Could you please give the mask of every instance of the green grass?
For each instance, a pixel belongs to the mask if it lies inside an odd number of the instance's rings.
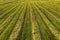
[[[54,1],[50,0],[51,1],[47,0],[0,0],[0,40],[60,40],[60,1],[58,1],[52,0]]]

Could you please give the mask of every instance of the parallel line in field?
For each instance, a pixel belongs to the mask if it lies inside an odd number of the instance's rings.
[[[54,15],[46,9],[40,6],[38,7],[42,8],[48,13],[52,16],[58,21],[60,22],[60,19],[56,16]],[[37,3],[36,5],[38,5]]]
[[[11,1],[13,2],[8,2],[1,4],[0,3],[1,7],[3,5],[15,3],[18,1]]]
[[[32,32],[31,27],[30,14],[29,16],[30,12],[29,3],[27,1],[26,8],[26,12],[24,13],[26,13],[25,17],[24,26],[23,25],[24,29],[23,27],[22,37],[21,35],[22,39],[20,40],[32,40],[32,35],[30,34],[32,34],[31,30]],[[26,30],[26,31],[25,32],[25,30]]]
[[[10,16],[11,18],[11,16],[13,13],[12,14],[10,13],[11,14],[7,19],[7,21]],[[13,8],[13,9],[17,8],[19,5]],[[13,10],[9,11],[11,12]],[[0,26],[2,25],[1,23]],[[3,24],[4,24],[4,23],[3,22]]]
[[[47,9],[48,9],[54,13],[56,13],[60,15],[60,13],[53,9],[48,7],[49,6],[41,5],[43,6]]]
[[[12,4],[8,5],[0,10],[0,12],[1,10],[0,15],[5,14],[2,12],[5,12],[14,6],[16,6],[16,4],[14,4],[10,5]]]
[[[53,34],[58,38],[60,37],[60,36],[57,35],[59,35],[58,31],[54,29],[54,27],[46,17],[38,8],[34,5],[36,9],[40,14],[43,19],[43,20],[46,24],[52,33]]]
[[[37,27],[36,28],[37,24],[34,18],[32,17],[34,17],[33,14],[31,4],[30,6],[30,14],[32,26],[32,33],[33,39],[31,40],[41,40],[40,35],[38,32],[38,28]]]
[[[0,10],[0,14],[1,16],[2,12],[4,12],[11,7],[10,5],[5,7],[1,9]]]
[[[18,20],[18,21],[15,26],[14,31],[13,29],[12,33],[8,39],[9,40],[15,40],[17,38],[18,34],[21,29],[22,26],[21,25],[23,21],[23,17],[24,15],[25,7],[24,10],[23,10],[21,15]]]
[[[9,14],[9,12],[11,12],[13,8],[14,9],[16,6],[13,6],[4,11],[6,11],[1,13],[0,18],[3,19],[6,15]],[[11,13],[10,14],[11,14]]]
[[[50,8],[47,6],[42,5],[45,7],[46,7],[52,11],[52,12],[57,13],[60,15],[60,12],[58,12],[52,8]]]
[[[41,9],[44,9],[46,11],[46,13],[49,13],[51,16],[59,22],[60,22],[60,19],[58,17],[52,14],[52,12],[49,12],[49,10],[46,9],[42,6],[37,3],[37,4],[35,4],[36,2],[32,3],[32,5],[30,5],[27,3],[26,6],[25,5],[22,5],[22,3],[25,3],[25,2],[22,2],[20,5],[16,6],[16,9],[15,6],[8,12],[8,10],[7,10],[7,14],[6,11],[5,11],[5,13],[3,13],[4,14],[4,17],[2,17],[4,20],[1,20],[2,21],[0,25],[1,27],[0,27],[0,40],[46,40],[47,39],[47,40],[50,40],[49,37],[52,38],[51,40],[56,39],[56,40],[60,40],[60,35],[57,29],[55,28],[56,26],[55,26],[56,24],[53,24],[52,22],[47,15],[45,15],[46,14],[39,9],[39,7],[40,7]],[[34,13],[33,9],[32,9],[32,5],[33,5],[33,6],[36,10],[35,9],[36,13]],[[12,9],[15,9],[15,11],[12,13]],[[47,34],[47,31],[49,31],[48,33],[50,34]],[[30,25],[30,21],[32,25]],[[9,14],[11,12],[12,14]],[[35,15],[38,15],[38,16],[35,16]],[[44,34],[47,34],[46,36]],[[52,38],[52,35],[53,35],[53,38]],[[39,6],[38,8],[37,5]],[[6,19],[4,17],[6,17]],[[42,20],[42,22],[40,22]],[[32,39],[31,36],[32,36]],[[19,4],[17,3],[17,4]],[[7,15],[5,16],[5,15]],[[8,15],[10,15],[8,16]],[[39,17],[39,19],[38,18]],[[42,23],[42,25],[41,24]],[[45,25],[43,26],[43,25]],[[57,26],[57,27],[59,27]],[[30,32],[30,31],[32,31]],[[11,5],[12,6],[12,5]],[[41,6],[41,7],[40,6]],[[26,8],[25,8],[26,7]],[[5,9],[4,9],[5,10]],[[55,12],[55,11],[54,12]],[[6,13],[6,14],[5,13]],[[7,16],[7,17],[6,16]],[[39,21],[40,20],[40,21]],[[56,22],[55,22],[56,23]],[[48,37],[47,37],[48,36]],[[47,37],[47,38],[46,37]],[[56,38],[55,38],[56,37]]]
[[[49,29],[44,22],[41,17],[38,13],[36,9],[35,9],[33,5],[34,12],[33,10],[35,17],[35,19],[37,23],[39,31],[41,38],[41,40],[48,40],[52,39],[50,40],[54,39],[55,40],[55,38],[52,38],[53,36]],[[47,33],[48,33],[48,34],[47,35]]]
[[[15,10],[17,6],[18,7],[18,5],[16,5],[15,7],[12,8],[7,13],[4,13],[4,14],[9,14],[7,16],[11,15],[11,10],[13,12],[12,10]],[[7,18],[5,17],[5,19],[1,19],[1,21],[5,20]],[[20,6],[20,5],[19,5]],[[2,23],[3,23],[3,22]]]
[[[55,27],[56,29],[57,27],[58,32],[60,30],[59,28],[60,24],[59,26],[59,21],[58,21],[52,16],[47,12],[46,11],[48,10],[43,9],[43,6],[42,8],[40,7],[38,8],[42,11],[49,20]],[[44,13],[45,11],[47,13]],[[43,10],[41,10],[41,9],[42,9]],[[51,19],[51,17],[52,17],[52,18]],[[54,23],[54,21],[55,21],[55,22]],[[56,23],[57,23],[57,24],[56,25]],[[43,12],[43,11],[44,11],[44,12]]]
[[[0,24],[2,24],[11,14],[15,11],[18,6],[14,6],[16,7],[12,7],[9,11],[8,9],[7,12],[3,14],[2,14],[1,18],[2,17],[0,21]],[[6,16],[5,17],[5,15],[6,15]]]
[[[17,11],[18,15],[17,13],[15,16],[7,27],[5,31],[4,29],[4,32],[1,34],[0,39],[0,40],[6,40],[11,33],[14,28],[17,21],[19,17],[20,13],[19,14],[20,7]],[[6,35],[4,35],[5,33]],[[8,34],[6,34],[6,33],[7,33]],[[4,38],[5,39],[3,39],[3,38]]]
[[[33,26],[38,27],[39,30],[39,33],[40,33],[39,37],[40,36],[40,40],[43,40],[43,38],[42,38],[41,29],[40,29],[41,26],[39,26],[36,16],[37,15],[36,11],[35,11],[36,9],[34,9],[34,6],[32,6],[32,9],[33,9],[33,16],[35,18],[34,20],[36,21],[37,23]],[[36,28],[35,31],[36,31]],[[36,24],[37,24],[37,25]],[[36,25],[36,26],[35,25]],[[36,34],[36,33],[35,33]]]
[[[20,38],[21,38],[24,27],[23,26],[25,22],[25,16],[26,18],[25,14],[26,16],[26,7],[25,5],[25,10],[24,15],[22,20],[24,21],[21,23],[21,28],[16,39],[16,40],[20,40]]]
[[[2,14],[2,17],[3,15],[4,19],[3,18],[1,19],[0,20],[1,20],[0,23],[0,24],[3,23],[3,22],[6,18],[6,16],[4,18],[4,14],[5,16],[6,14],[9,18],[9,14],[10,16],[11,12],[15,12],[13,11],[17,8],[13,7],[8,11],[7,9],[6,13]],[[14,5],[13,4],[13,6],[14,6]],[[16,6],[17,6],[17,5],[16,4]],[[14,8],[15,8],[15,9],[14,10]]]
[[[3,5],[1,6],[0,4],[0,10],[6,10],[6,7],[16,5],[18,3],[12,3],[12,5],[10,4]]]
[[[4,22],[4,23],[0,25],[1,28],[0,29],[1,31],[0,32],[4,30],[6,27],[11,21],[16,14],[17,10],[18,12],[19,7],[18,6],[14,13],[9,16]],[[20,5],[20,7],[21,7],[21,6]]]
[[[30,14],[32,26],[32,33],[33,39],[31,40],[35,40],[35,38],[34,31],[35,33],[34,27],[34,23],[32,19],[32,10],[30,6]]]
[[[15,15],[15,13],[11,14],[0,26],[0,35],[4,30],[14,17]]]

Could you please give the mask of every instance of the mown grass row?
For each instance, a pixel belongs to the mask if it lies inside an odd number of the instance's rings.
[[[35,10],[39,12],[37,12],[36,12],[35,16],[36,14],[37,19],[36,19],[38,23],[38,24],[40,27],[39,26],[40,30],[40,33],[42,38],[40,39],[45,40],[56,40],[54,37],[54,35],[52,33],[49,29],[51,25],[50,26],[46,23],[48,22],[49,23],[47,20],[47,19],[44,18],[46,17],[41,17],[45,15],[41,15],[44,13],[40,14],[37,14],[37,13],[42,13],[38,11],[40,10],[37,9],[39,8],[33,10]],[[52,29],[52,31],[53,31],[53,30]],[[47,35],[47,33],[48,33],[48,34]],[[44,35],[45,35],[45,36],[44,37]]]
[[[49,12],[48,13],[46,9],[43,8],[43,7],[40,7],[40,8],[38,7],[41,10],[41,12],[43,12],[47,18],[51,22],[51,25],[50,25],[52,28],[55,28],[54,30],[56,33],[54,33],[56,36],[58,36],[58,39],[59,39],[60,35],[59,34],[60,34],[60,31],[59,30],[60,30],[59,28],[59,25],[60,24],[59,21],[53,21],[56,20],[55,18],[52,18],[53,16],[50,15]],[[46,19],[47,23],[46,24],[49,22]],[[54,24],[52,22],[57,22]],[[53,25],[58,25],[53,27]],[[53,30],[49,30],[53,32]],[[56,23],[59,23],[59,24],[56,24]],[[58,31],[55,30],[57,29]],[[41,15],[43,16],[42,14]],[[46,13],[45,12],[46,12]],[[49,15],[48,15],[49,14]],[[50,17],[51,16],[51,17]],[[44,18],[43,18],[44,19]],[[50,18],[50,19],[49,19]],[[53,24],[53,25],[52,24]],[[50,27],[49,27],[50,28]],[[56,28],[55,27],[56,27]],[[58,29],[57,28],[58,28]],[[59,31],[59,32],[58,31]]]
[[[9,12],[11,12],[10,15],[7,15],[8,17],[4,19],[3,17],[4,21],[2,23],[1,25],[0,23],[0,32],[2,32],[11,21],[16,14],[16,10],[17,12],[19,8],[18,9],[19,4],[17,7],[17,9],[13,9]],[[15,11],[14,12],[14,10],[15,10]],[[9,14],[9,13],[8,12],[8,14]],[[6,17],[6,16],[5,15],[5,17]],[[3,25],[4,25],[4,26],[3,27]]]
[[[50,12],[44,8],[42,7],[39,9],[47,16],[49,20],[52,20],[50,21],[54,23],[53,24],[57,25],[55,26],[59,28],[60,24],[59,26],[60,22],[59,19],[60,21],[60,18],[59,18],[56,16],[51,12]],[[60,29],[58,29],[59,30],[60,32]],[[45,11],[44,12],[44,10],[45,10]]]
[[[51,2],[52,1],[48,2],[44,2],[46,3],[42,2],[41,1],[42,4],[50,8],[51,9],[56,10],[54,11],[60,12],[60,1],[55,1]]]
[[[20,15],[20,10],[22,6],[20,8],[20,5],[17,6],[18,8],[16,8],[15,12],[11,16],[8,17],[8,19],[5,21],[5,24],[8,24],[4,26],[4,24],[3,25],[1,24],[2,25],[1,27],[3,31],[4,30],[4,32],[1,34],[1,36],[0,36],[0,40],[6,40],[7,39],[9,35],[12,31]],[[9,21],[9,19],[11,19],[10,22],[6,22]],[[5,38],[3,39],[3,38]],[[18,6],[19,6],[19,7]],[[11,13],[10,13],[11,14]],[[11,18],[12,18],[12,19]],[[2,26],[3,26],[3,27]],[[5,28],[6,28],[6,29]],[[5,29],[5,30],[4,29]]]
[[[55,15],[59,18],[60,18],[59,14],[60,16],[60,13],[59,12],[51,8],[51,6],[49,9],[49,6],[41,5],[42,4],[38,3],[42,6]],[[57,6],[56,4],[55,6]]]

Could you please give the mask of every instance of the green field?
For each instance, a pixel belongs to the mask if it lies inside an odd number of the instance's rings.
[[[0,0],[0,40],[60,40],[60,1],[59,0],[55,1],[57,0]]]

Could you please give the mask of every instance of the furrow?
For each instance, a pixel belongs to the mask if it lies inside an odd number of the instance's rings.
[[[60,18],[60,13],[56,11],[55,10],[48,7],[49,6],[40,5],[42,6],[52,13],[59,18]]]
[[[22,12],[21,16],[20,16],[18,21],[15,26],[14,31],[13,29],[12,33],[8,39],[9,40],[16,40],[17,37],[19,32],[21,29],[23,21],[24,11],[25,13],[25,7],[24,10]]]
[[[48,13],[52,16],[58,21],[60,22],[60,18],[59,18],[47,10],[45,8],[41,7],[42,8]],[[37,3],[37,5],[38,5],[38,4]],[[40,6],[39,5],[39,7],[40,7]]]
[[[17,5],[13,4],[11,5],[9,6],[11,7],[7,7],[7,9],[1,13],[0,18],[6,14],[10,11],[16,6],[20,4],[15,4]]]
[[[0,25],[0,35],[2,32],[7,26],[11,21],[14,16],[15,16],[17,11],[18,11],[19,7],[20,8],[22,7],[21,6],[17,7],[17,8],[14,13],[9,16],[9,17],[4,21],[5,22]]]
[[[0,17],[1,17],[0,21],[0,25],[1,24],[12,14],[15,10],[17,6],[13,7],[9,10],[7,10],[7,13],[2,14]]]
[[[60,33],[60,28],[59,25],[60,27],[60,22],[56,20],[53,16],[48,13],[47,10],[43,9],[43,7],[41,8],[40,6],[38,7],[41,11],[41,13],[42,11],[49,20],[55,27]]]
[[[0,40],[6,40],[7,40],[7,39],[10,35],[15,26],[16,23],[20,15],[20,11],[19,13],[20,7],[17,12],[18,12],[14,17],[10,23],[1,35],[0,38]],[[3,38],[4,38],[5,39],[3,39]]]
[[[59,38],[60,37],[58,32],[50,22],[42,12],[34,5],[36,9],[40,14],[43,20],[46,24],[52,33],[53,34],[57,37],[58,40]]]
[[[38,26],[35,27],[38,27],[41,38],[41,40],[56,40],[54,36],[50,31],[46,24],[44,22],[41,17],[37,11],[34,7],[33,5],[33,11],[34,9],[33,13],[34,12],[35,19],[37,23]]]
[[[37,26],[36,28],[37,24],[35,20],[32,16],[33,16],[32,13],[33,15],[31,6],[30,4],[30,14],[32,26],[32,32],[33,40],[41,40],[40,35],[39,31],[38,33],[38,29]]]

